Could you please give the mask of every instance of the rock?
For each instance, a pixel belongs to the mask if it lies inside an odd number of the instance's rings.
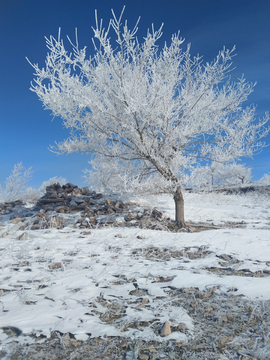
[[[75,336],[71,333],[67,332],[64,336],[61,337],[61,341],[64,346],[70,346],[77,347],[81,345],[81,341],[76,340]]]
[[[171,330],[170,323],[167,321],[166,321],[163,326],[160,333],[160,336],[164,337],[169,335],[170,333],[171,335]]]
[[[26,220],[20,217],[17,217],[15,218],[9,222],[15,225],[18,224],[18,223],[24,221],[22,220]]]
[[[125,221],[130,221],[135,219],[137,215],[136,213],[131,213],[131,212],[123,218],[125,218]]]
[[[39,230],[40,228],[40,226],[38,225],[32,225],[30,229],[33,230]]]
[[[144,214],[142,212],[138,212],[136,217],[139,221],[140,220],[143,218]]]
[[[143,296],[148,295],[148,290],[146,289],[138,289],[140,288],[133,290],[129,292],[129,294],[135,296],[139,297]]]
[[[49,269],[53,270],[62,268],[63,270],[63,264],[60,262],[54,262],[56,263],[52,263],[50,266],[49,264]]]
[[[47,195],[47,197],[56,197],[57,199],[57,191],[52,187],[50,187],[54,185],[52,185],[46,188],[46,192],[44,196],[43,197],[44,199]]]
[[[25,240],[27,237],[27,235],[24,231],[23,233],[15,238],[17,240]]]
[[[87,220],[86,219],[82,219],[81,222],[80,228],[81,227],[88,227],[89,224]]]
[[[81,194],[84,195],[90,195],[90,194],[89,190],[85,187],[81,188]]]
[[[220,288],[218,287],[220,286],[214,286],[209,290],[212,294],[213,293]]]
[[[57,198],[50,198],[42,197],[44,198],[40,198],[37,203],[36,207],[40,207],[38,206],[42,207],[44,205],[50,204],[54,204],[57,200]]]
[[[46,217],[46,215],[44,211],[40,210],[40,211],[41,212],[37,213],[36,217],[37,216],[41,219],[45,219]]]
[[[95,193],[92,197],[92,199],[97,199],[95,200],[100,199],[104,196],[100,193],[96,194]]]
[[[228,336],[224,335],[225,336],[222,336],[215,340],[215,344],[216,343],[219,350],[224,349],[227,345],[227,344],[233,340],[233,337],[232,336]]]
[[[185,342],[181,341],[177,342],[176,341],[175,346],[179,349],[180,349],[184,347],[185,346]]]
[[[150,216],[151,214],[151,209],[144,209],[144,214],[143,212],[144,216]]]
[[[141,310],[139,309],[145,308],[145,304],[141,304],[136,307],[134,308],[137,310]]]
[[[17,337],[21,335],[22,334],[22,330],[19,329],[19,328],[11,326],[3,326],[5,327],[1,327],[1,328],[5,334],[9,336],[10,337]]]
[[[177,326],[173,327],[172,328],[173,331],[177,331],[184,332],[188,330],[187,326],[184,324],[182,323]]]
[[[29,266],[29,262],[28,261],[24,261],[20,263],[19,266],[20,267]]]
[[[91,233],[91,231],[83,231],[79,234],[84,235],[90,235]]]
[[[220,254],[222,255],[218,255],[218,257],[228,262],[231,261],[232,257],[232,256],[225,254]]]
[[[86,216],[89,218],[94,217],[94,213],[89,207],[85,207],[84,210],[85,217]]]
[[[70,211],[69,207],[65,206],[58,206],[60,207],[56,207],[55,211],[59,213],[69,213]]]
[[[96,225],[97,224],[97,220],[95,216],[94,218],[92,218],[91,217],[90,222],[92,225]]]
[[[85,204],[83,203],[77,203],[77,204],[70,207],[70,208],[74,213],[74,211],[77,212],[84,210],[85,210]]]
[[[18,218],[20,218],[21,215],[17,213],[13,213],[10,217],[10,220],[14,220]]]
[[[71,193],[72,196],[81,195],[82,193],[81,194],[81,189],[77,188],[75,188]]]
[[[191,287],[189,288],[181,288],[180,291],[184,293],[193,292],[198,292],[199,290],[199,288],[197,287]]]
[[[173,280],[175,278],[173,277],[166,277],[160,276],[162,277],[158,277],[153,281],[152,282],[152,283],[167,282],[169,282]]]
[[[149,302],[148,298],[143,298],[142,300],[142,304],[147,304]]]
[[[108,215],[109,214],[114,214],[115,212],[113,209],[109,208],[107,210]]]
[[[139,355],[139,359],[142,360],[149,360],[149,356],[146,354],[143,353]]]
[[[66,193],[70,193],[76,188],[78,188],[78,186],[76,185],[71,184],[73,183],[67,183],[67,184],[62,186],[62,188]]]
[[[140,228],[142,229],[149,228],[150,220],[149,218],[141,218],[139,224],[140,222]]]
[[[152,353],[155,352],[157,352],[156,348],[154,346],[150,345],[147,350]]]
[[[117,202],[114,207],[114,208],[119,210],[124,208],[124,206],[123,202]]]
[[[154,208],[152,211],[151,215],[152,217],[157,219],[161,219],[163,215],[163,213]]]

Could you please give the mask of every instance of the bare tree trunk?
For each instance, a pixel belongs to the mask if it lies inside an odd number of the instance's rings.
[[[179,186],[174,194],[175,208],[175,220],[177,224],[180,228],[185,228],[186,226],[184,218],[184,200],[183,195],[181,189],[181,187]]]

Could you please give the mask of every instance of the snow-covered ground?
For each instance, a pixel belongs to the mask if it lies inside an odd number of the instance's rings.
[[[135,228],[112,227],[82,231],[74,228],[34,230],[19,231],[17,225],[9,223],[7,215],[2,217],[0,228],[1,281],[0,292],[1,325],[0,338],[2,346],[15,339],[3,329],[13,327],[22,332],[15,340],[20,343],[35,341],[28,336],[32,334],[49,336],[52,331],[69,332],[75,335],[76,339],[84,340],[90,337],[115,335],[161,341],[164,340],[150,327],[134,328],[130,325],[140,321],[148,321],[150,325],[157,321],[161,324],[168,320],[175,326],[185,324],[187,332],[174,331],[165,338],[186,341],[193,332],[193,320],[182,307],[173,306],[166,293],[169,289],[197,287],[202,291],[212,289],[217,293],[226,293],[241,294],[253,300],[259,299],[270,300],[270,244],[269,240],[270,220],[269,196],[256,193],[248,193],[244,195],[206,194],[185,193],[185,215],[187,220],[212,223],[218,225],[230,222],[235,225],[213,230],[189,233],[182,232],[176,233]],[[137,200],[139,206],[143,208],[155,207],[167,216],[174,217],[174,200],[168,196],[157,196]],[[106,320],[106,313],[115,305],[114,320]],[[234,227],[238,222],[242,226]]]

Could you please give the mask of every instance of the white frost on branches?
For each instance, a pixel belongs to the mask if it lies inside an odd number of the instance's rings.
[[[262,178],[258,180],[258,183],[259,185],[268,186],[270,185],[270,173],[265,173],[262,177]]]
[[[252,169],[250,168],[245,167],[245,164],[241,164],[233,163],[231,164],[226,164],[221,168],[219,176],[222,183],[223,182],[224,182],[228,184],[242,184],[248,183],[251,179],[251,175]]]
[[[67,183],[67,180],[64,178],[55,176],[46,181],[42,183],[38,190],[31,187],[27,187],[27,183],[28,183],[32,176],[32,166],[28,170],[24,170],[22,162],[16,164],[13,169],[10,176],[6,180],[6,187],[3,191],[0,184],[0,202],[7,202],[22,199],[25,201],[31,201],[40,197],[44,195],[46,191],[46,187],[56,183],[59,183],[61,186]]]
[[[240,164],[234,163],[228,164],[212,163],[211,165],[199,166],[192,171],[190,178],[190,185],[208,186],[210,187],[215,185],[222,184],[245,184],[249,182],[251,178],[252,168],[246,168],[244,164]]]
[[[6,184],[5,190],[2,191],[0,188],[0,200],[3,201],[8,202],[17,200],[21,197],[23,193],[26,188],[27,183],[28,183],[32,176],[31,166],[29,169],[25,170],[24,169],[22,162],[18,162],[14,167],[10,175],[6,180],[5,184]]]
[[[96,26],[93,30],[95,39],[94,45],[95,55],[88,58],[86,54],[86,47],[79,49],[77,35],[75,44],[68,38],[73,51],[67,51],[59,33],[58,39],[52,37],[46,39],[48,50],[45,68],[41,68],[36,64],[31,64],[35,70],[35,78],[30,89],[36,93],[46,108],[51,110],[54,116],[60,116],[63,120],[65,127],[70,130],[70,137],[51,150],[61,153],[84,152],[97,154],[92,161],[92,165],[104,187],[127,189],[133,186],[133,190],[147,189],[173,192],[186,182],[185,170],[190,169],[202,160],[210,161],[229,162],[244,156],[251,156],[265,146],[261,140],[270,130],[265,126],[269,118],[268,112],[263,119],[256,119],[255,106],[241,107],[253,90],[254,84],[246,82],[244,76],[233,83],[228,75],[231,70],[234,48],[230,50],[222,49],[212,62],[204,64],[201,56],[190,57],[190,44],[185,51],[181,47],[183,40],[179,33],[172,36],[170,44],[165,44],[160,51],[156,43],[162,37],[162,26],[157,30],[148,31],[141,44],[136,37],[138,21],[132,31],[128,29],[127,23],[121,24],[123,10],[118,20],[114,13],[107,29],[103,28],[96,15]],[[112,31],[116,34],[115,46],[108,34]]]

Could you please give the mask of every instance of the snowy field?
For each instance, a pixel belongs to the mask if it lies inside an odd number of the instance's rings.
[[[44,341],[54,331],[73,334],[77,340],[86,340],[90,337],[118,336],[132,338],[140,338],[162,342],[169,339],[186,342],[193,336],[194,326],[193,319],[185,308],[174,304],[167,293],[172,290],[196,287],[201,291],[218,294],[231,294],[236,297],[240,295],[253,301],[270,299],[270,244],[269,239],[270,221],[269,196],[265,194],[251,193],[240,195],[230,195],[211,193],[205,194],[185,193],[185,216],[187,220],[219,225],[218,229],[189,233],[185,232],[176,233],[127,227],[111,227],[86,231],[70,227],[59,230],[54,228],[41,230],[18,230],[18,224],[10,223],[8,215],[2,216],[0,228],[1,279],[0,292],[1,324],[0,338],[2,349],[6,348],[13,340],[20,344]],[[174,202],[170,196],[156,196],[142,200],[137,198],[137,205],[143,208],[155,207],[165,215],[174,218]],[[171,323],[172,332],[164,338],[155,330],[167,321]],[[147,321],[149,326],[135,325]]]

